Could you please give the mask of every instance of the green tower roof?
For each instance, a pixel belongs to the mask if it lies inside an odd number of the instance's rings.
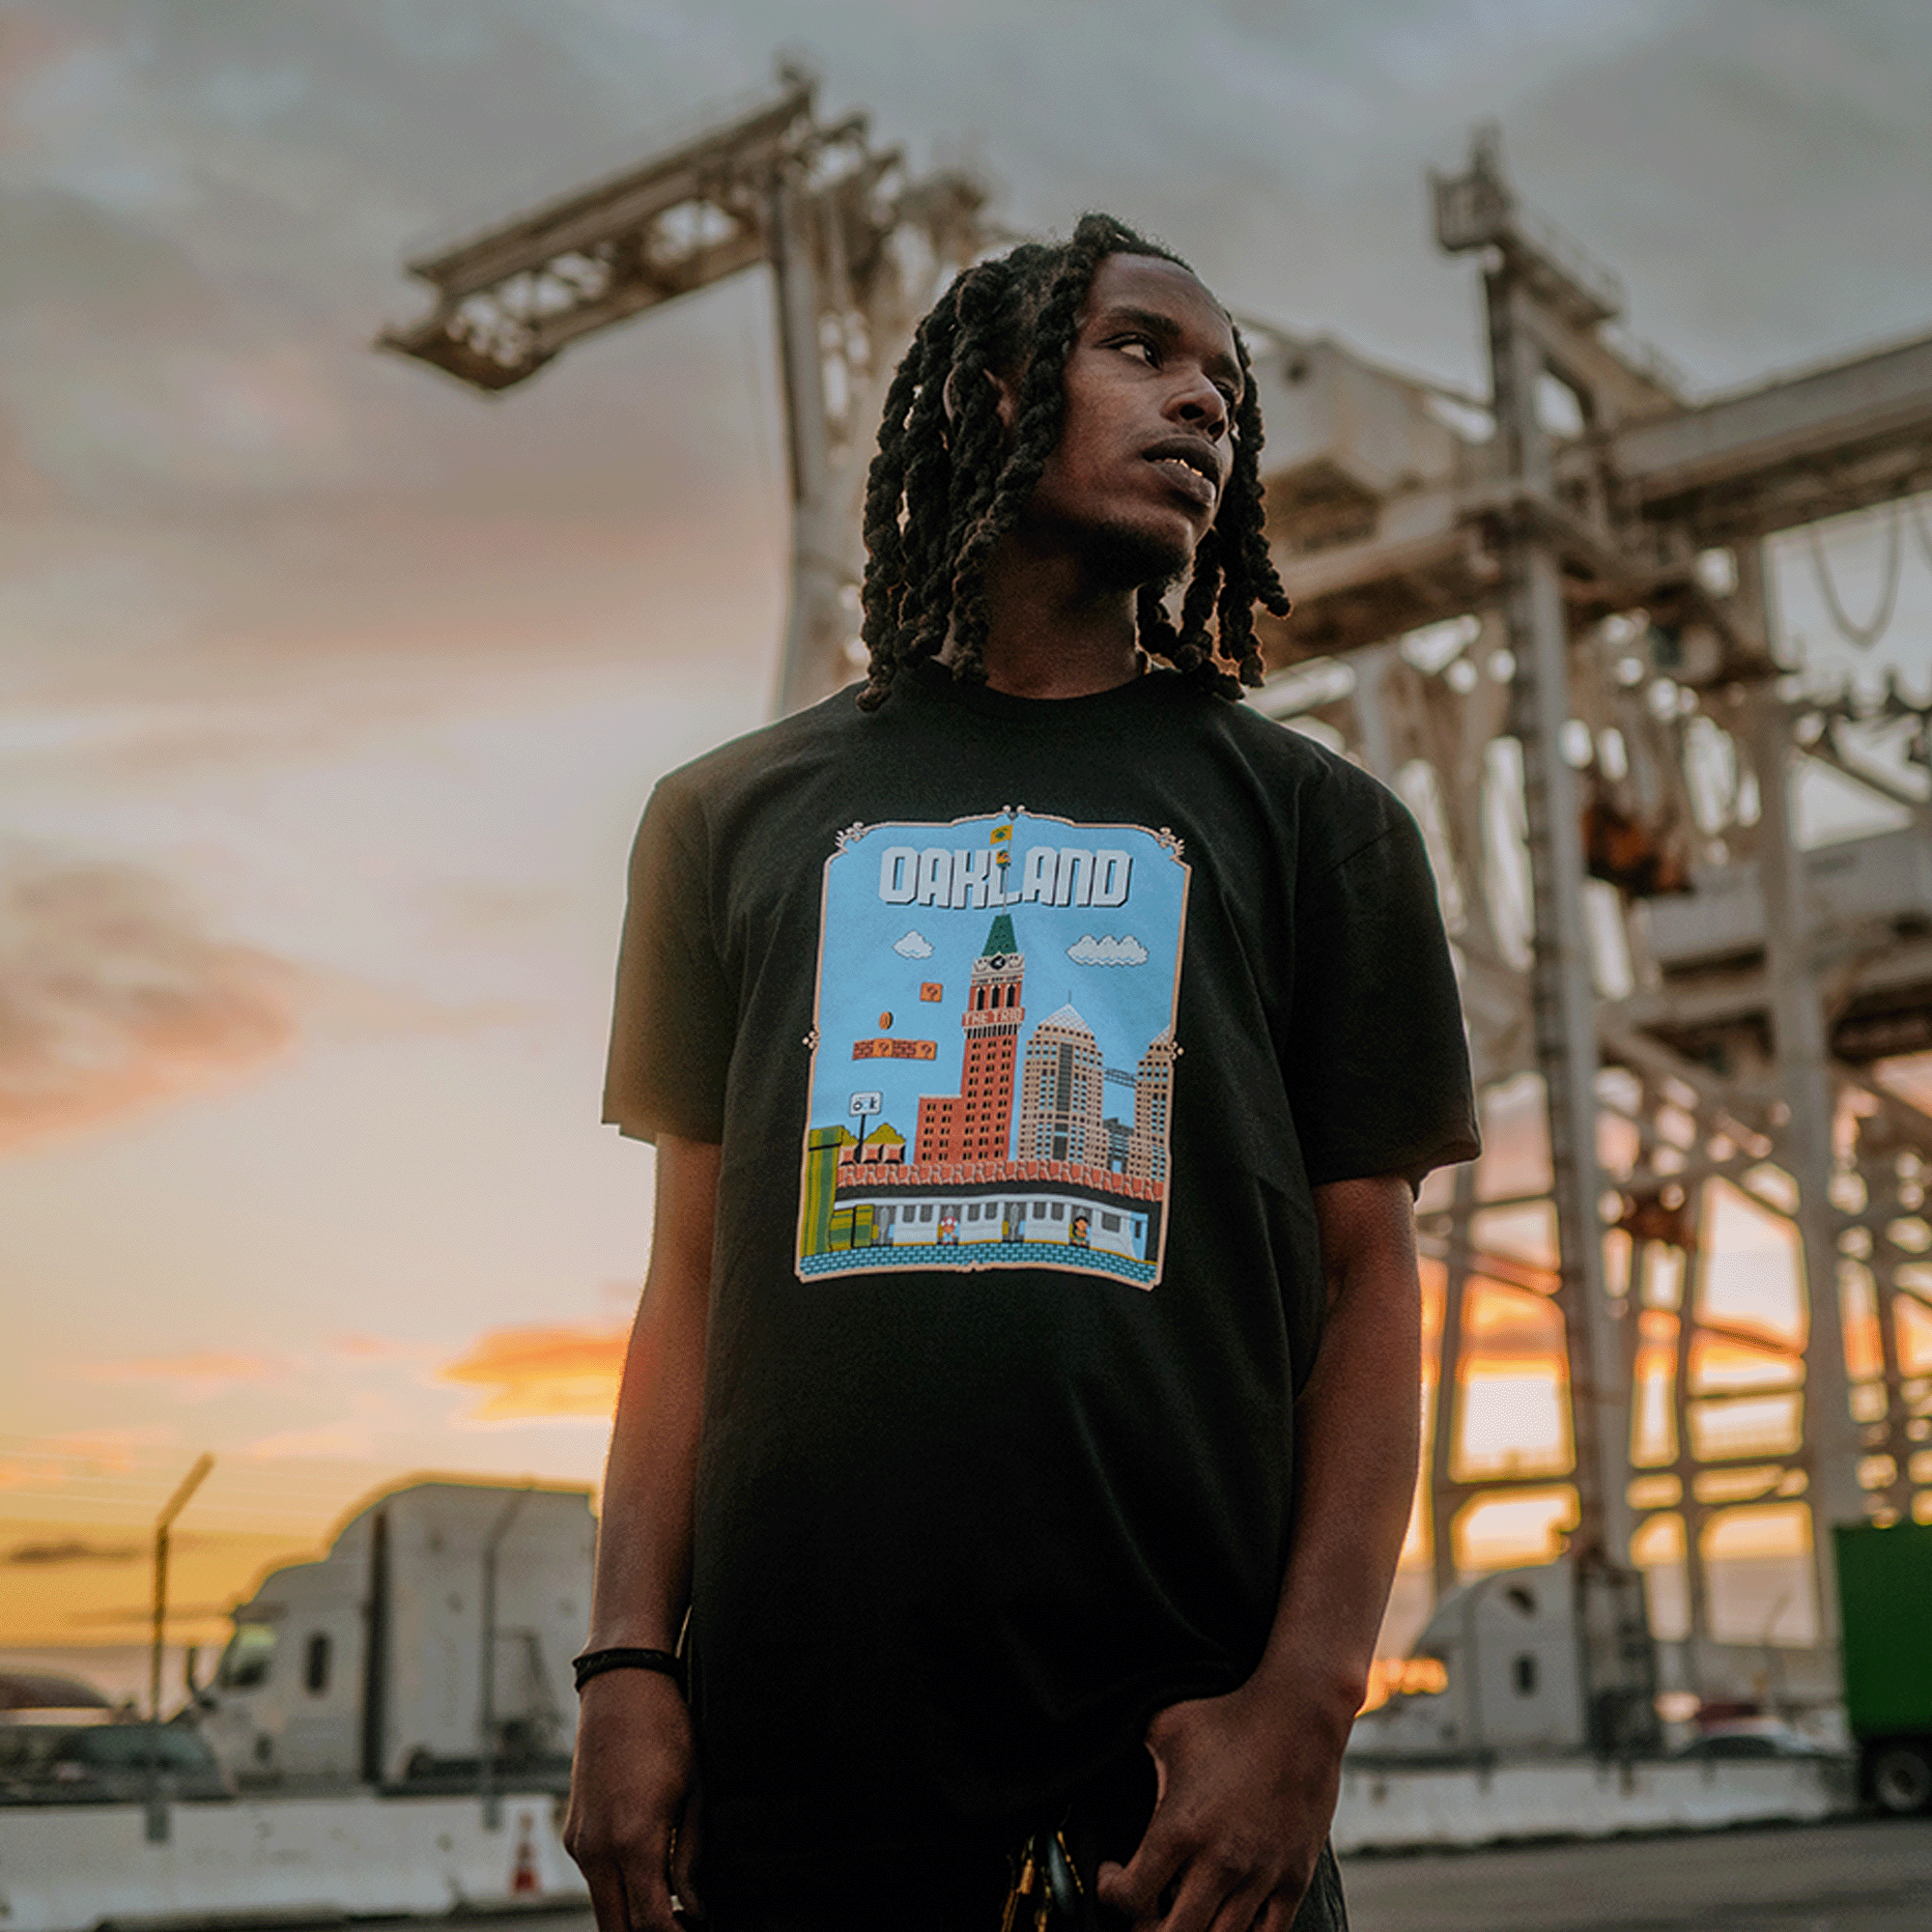
[[[1002,911],[993,921],[981,956],[998,954],[1010,955],[1018,952],[1010,916]]]

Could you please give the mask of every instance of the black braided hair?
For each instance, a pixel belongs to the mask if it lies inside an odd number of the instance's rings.
[[[1088,213],[1064,244],[1026,243],[962,272],[923,320],[890,386],[866,497],[862,638],[868,651],[869,676],[857,700],[868,711],[883,702],[898,668],[938,655],[951,638],[955,677],[983,683],[986,630],[984,565],[997,540],[1017,522],[1061,434],[1065,411],[1064,373],[1098,263],[1114,254],[1145,255],[1187,268],[1179,258],[1106,214]],[[1264,437],[1248,352],[1236,328],[1235,338],[1244,383],[1235,415],[1232,464],[1215,522],[1196,550],[1178,623],[1166,613],[1163,585],[1144,584],[1136,599],[1140,646],[1191,679],[1233,698],[1264,676],[1253,620],[1257,603],[1282,617],[1291,610],[1265,546],[1259,458]],[[1020,384],[1010,438],[1001,424],[991,373],[1010,378],[1017,369]]]

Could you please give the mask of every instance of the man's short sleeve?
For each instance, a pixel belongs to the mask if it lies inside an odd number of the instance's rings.
[[[1458,989],[1430,867],[1419,830],[1400,803],[1384,792],[1377,819],[1349,855],[1303,881],[1296,897],[1293,1009],[1284,1068],[1311,1184],[1400,1172],[1415,1183],[1434,1167],[1473,1158],[1479,1148],[1465,1036]]]
[[[618,965],[603,1119],[632,1137],[654,1141],[660,1131],[715,1144],[723,1138],[725,1089],[735,1034],[735,1006],[719,952],[713,918],[713,886],[701,812],[668,781],[655,790],[640,826],[632,856],[629,897]]]

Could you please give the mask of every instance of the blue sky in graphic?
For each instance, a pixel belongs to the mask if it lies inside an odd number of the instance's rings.
[[[813,1126],[846,1120],[852,1092],[879,1092],[885,1104],[870,1125],[888,1122],[912,1143],[921,1094],[960,1092],[964,1013],[971,968],[1004,909],[1025,961],[1024,1012],[1015,1074],[1015,1120],[1024,1049],[1037,1024],[1069,1002],[1094,1033],[1107,1065],[1133,1075],[1149,1043],[1172,1025],[1186,869],[1155,834],[1136,827],[1082,825],[1023,813],[979,815],[944,824],[869,826],[831,859],[827,867],[825,936],[810,1118]],[[1012,825],[1007,895],[1020,892],[1029,852],[1037,846],[1122,851],[1128,855],[1127,898],[1115,906],[1021,904],[978,908],[889,900],[880,895],[886,853],[899,849],[989,849],[989,833]],[[931,1039],[937,1051],[933,1061],[850,1058],[854,1039]],[[1142,963],[1098,963],[1081,941],[1137,940],[1148,955]],[[1131,1089],[1109,1091],[1107,1110],[1132,1120]],[[941,1002],[921,1001],[921,985],[937,982],[944,989]],[[903,944],[911,933],[932,948],[928,955]]]

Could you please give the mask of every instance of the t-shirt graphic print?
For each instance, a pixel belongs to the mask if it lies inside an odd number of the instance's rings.
[[[797,1252],[801,1279],[896,1269],[1037,1267],[1102,1275],[1151,1289],[1161,1279],[1178,999],[1189,870],[1173,834],[1116,824],[1079,824],[1010,809],[943,823],[857,824],[841,833],[825,866]]]

